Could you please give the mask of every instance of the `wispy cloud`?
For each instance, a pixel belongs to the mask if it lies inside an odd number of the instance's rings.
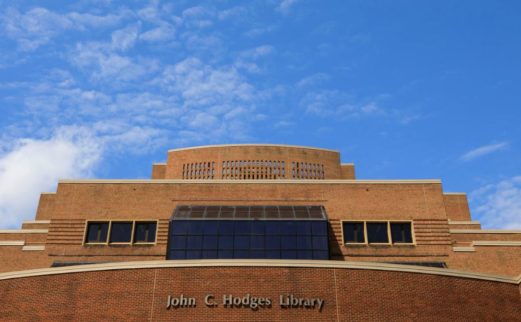
[[[285,14],[289,13],[292,8],[298,1],[299,0],[282,0],[278,6],[277,7],[277,11],[278,11]]]
[[[470,161],[483,156],[508,148],[509,144],[508,142],[501,142],[499,143],[491,144],[482,146],[471,150],[467,152],[460,156],[460,160],[463,161]]]
[[[470,204],[485,228],[521,229],[521,176],[517,176],[503,180],[497,183],[487,185],[474,191],[470,195]]]

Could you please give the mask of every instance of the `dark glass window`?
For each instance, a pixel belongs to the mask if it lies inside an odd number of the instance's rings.
[[[136,222],[135,224],[134,243],[154,243],[156,239],[156,233],[157,223],[155,222]]]
[[[89,222],[88,225],[87,230],[86,243],[106,243],[107,241],[108,228],[109,224],[108,222]]]
[[[412,243],[412,237],[411,224],[410,222],[404,223],[395,223],[391,222],[391,230],[392,242],[395,243]]]
[[[371,243],[389,243],[387,227],[387,222],[368,222],[366,223],[367,227],[367,234],[368,242]]]
[[[132,222],[112,222],[110,237],[110,243],[130,243],[131,241],[132,229]]]
[[[344,222],[343,225],[344,243],[365,243],[364,228],[364,223],[362,222]]]
[[[223,258],[242,258],[325,259],[329,257],[328,232],[327,221],[311,220],[253,220],[249,219],[221,220],[189,220],[184,219],[172,220],[169,234],[168,259],[200,259]]]

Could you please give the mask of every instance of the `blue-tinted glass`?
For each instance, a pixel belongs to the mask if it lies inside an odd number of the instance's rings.
[[[169,254],[169,259],[185,259],[185,251],[183,250],[176,250],[174,251],[170,251]]]
[[[252,236],[251,237],[251,248],[254,249],[262,249],[266,246],[264,246],[265,237],[260,235],[254,235]]]
[[[266,258],[266,256],[265,251],[261,250],[253,250],[251,251],[250,252],[250,258],[255,259],[262,259]]]
[[[265,245],[266,245],[266,249],[276,249],[276,250],[280,249],[280,236],[266,236]]]
[[[188,236],[187,239],[187,249],[201,249],[202,247],[202,236]]]
[[[266,221],[265,224],[266,234],[269,235],[275,235],[279,234],[280,231],[280,227],[279,222],[275,221]]]
[[[370,222],[366,224],[368,242],[371,243],[388,243],[388,238],[387,223],[385,222]]]
[[[218,237],[214,235],[207,235],[203,236],[203,248],[206,249],[217,249],[218,247]]]
[[[300,259],[313,259],[313,252],[311,251],[303,251],[299,250],[298,252],[297,250],[297,258]]]
[[[191,221],[189,227],[189,234],[192,235],[201,235],[203,232],[203,226],[204,222],[203,221],[195,220],[193,221]]]
[[[239,220],[235,222],[235,234],[238,235],[238,234],[243,235],[249,235],[251,232],[251,221],[247,220]]]
[[[243,249],[245,250],[250,248],[250,236],[237,236],[237,235],[235,236],[234,249]]]
[[[299,221],[301,222],[296,222],[296,224],[297,234],[302,235],[309,235],[311,232],[311,223],[306,221]]]
[[[297,259],[297,251],[291,250],[282,250],[281,253],[281,258],[284,259]]]
[[[328,249],[328,238],[326,237],[318,236],[320,237],[314,236],[313,239],[313,249],[320,249],[318,250]]]
[[[327,222],[325,221],[313,221],[315,222],[311,222],[312,230],[312,234],[315,235],[327,235]]]
[[[312,249],[312,239],[310,235],[304,236],[300,235],[298,236],[297,237],[297,249]]]
[[[280,224],[280,234],[283,235],[294,235],[297,233],[297,229],[296,222],[292,221],[281,221]]]
[[[112,224],[110,236],[110,242],[113,243],[128,243],[131,241],[132,229],[132,222],[113,222]]]
[[[178,235],[171,237],[171,243],[170,245],[171,249],[185,249],[186,247],[186,236],[176,236]]]
[[[233,243],[234,245],[233,236],[227,235],[222,235],[220,236],[219,237],[219,248],[220,250],[229,249],[233,249]]]
[[[204,250],[203,249],[201,258],[206,259],[217,259],[218,257],[218,252],[215,250]]]
[[[218,233],[219,222],[215,220],[207,220],[209,221],[204,221],[203,228],[203,234],[207,234],[214,235]]]
[[[232,235],[234,232],[234,221],[228,220],[230,221],[224,220],[222,221],[220,221],[219,228],[219,233],[222,234]]]
[[[313,259],[326,260],[330,259],[329,258],[329,256],[328,251],[315,251],[317,250],[313,251]]]
[[[248,250],[234,250],[234,253],[233,258],[240,259],[250,258],[250,255]]]
[[[186,235],[188,232],[188,228],[189,226],[187,221],[172,221],[171,224],[171,233],[175,235]]]
[[[108,226],[108,222],[103,222],[105,223],[89,223],[88,226],[87,238],[86,242],[96,243],[97,242],[105,243],[107,240]]]
[[[252,223],[251,230],[252,234],[260,235],[264,235],[265,233],[265,223],[262,221],[253,221]]]
[[[266,258],[271,259],[280,259],[280,251],[278,250],[267,250],[266,253]]]
[[[201,251],[199,250],[187,250],[186,253],[186,259],[200,259],[201,257]]]
[[[134,243],[140,243],[155,242],[156,238],[157,223],[155,222],[136,222],[135,226],[134,239]]]
[[[219,250],[218,253],[218,257],[221,259],[229,259],[233,258],[233,251],[231,250]]]
[[[296,240],[296,236],[281,236],[281,249],[296,249],[297,247]]]

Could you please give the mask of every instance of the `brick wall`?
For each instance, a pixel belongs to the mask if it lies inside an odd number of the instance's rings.
[[[109,319],[117,321],[312,321],[518,321],[521,314],[519,285],[474,279],[402,272],[325,268],[243,267],[199,267],[195,268],[161,268],[87,272],[0,280],[0,315],[4,321],[27,321],[42,320],[65,321],[92,321]],[[212,293],[219,302],[223,295],[269,297],[273,302],[272,307],[255,310],[243,307],[225,308],[221,305],[211,308],[204,306],[204,295]],[[321,298],[326,302],[322,310],[301,308],[281,309],[278,303],[279,295],[293,294],[298,297]],[[196,307],[166,310],[167,296],[181,296],[197,298]]]

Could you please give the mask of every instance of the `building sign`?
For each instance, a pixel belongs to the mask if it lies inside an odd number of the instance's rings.
[[[236,296],[229,294],[218,297],[211,294],[206,294],[202,300],[205,307],[212,308],[220,306],[226,308],[248,308],[254,311],[261,309],[270,309],[275,306],[284,309],[312,309],[321,312],[324,306],[325,302],[323,298],[301,297],[295,296],[292,294],[287,294],[279,295],[275,302],[271,297],[258,297],[247,294],[243,296]],[[182,294],[177,297],[170,295],[168,295],[166,309],[195,308],[198,302],[195,297],[187,297]]]

